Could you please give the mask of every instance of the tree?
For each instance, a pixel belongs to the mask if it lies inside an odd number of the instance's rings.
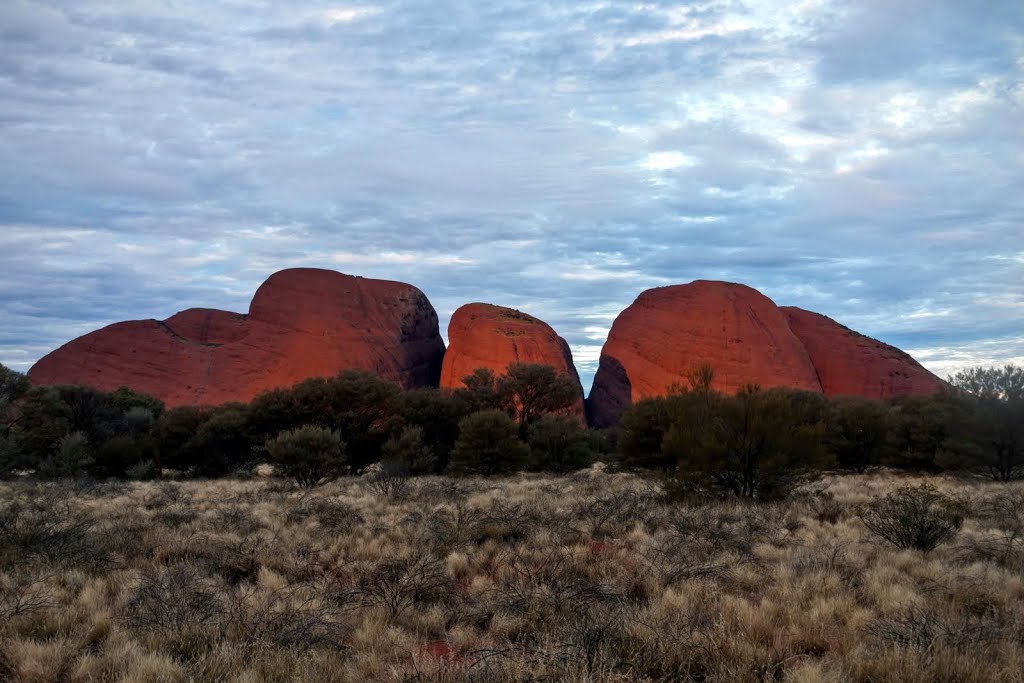
[[[265,447],[270,460],[287,476],[294,479],[299,486],[311,488],[342,475],[347,470],[345,463],[345,445],[338,432],[313,425],[307,425],[293,430],[283,432],[266,442]]]
[[[7,437],[17,419],[16,402],[29,392],[31,385],[28,379],[25,375],[0,364],[0,436]]]
[[[528,442],[531,454],[531,465],[532,469],[551,471],[562,474],[589,466],[595,461],[600,450],[600,437],[581,425],[579,420],[571,416],[545,415],[531,425],[528,434]]]
[[[529,455],[529,448],[518,439],[518,431],[516,423],[505,413],[499,410],[488,410],[475,413],[460,421],[460,434],[452,451],[448,471],[455,475],[478,474],[485,476],[518,470],[523,466]]]
[[[194,474],[201,476],[222,476],[236,470],[250,467],[255,459],[254,449],[262,445],[264,440],[250,429],[248,405],[239,403],[227,403],[212,409],[208,419],[202,423],[196,434],[194,444],[196,449]]]
[[[450,453],[459,434],[459,421],[472,412],[468,400],[462,392],[431,388],[406,391],[399,395],[396,409],[399,417],[405,425],[419,427],[422,431],[423,444],[430,448],[435,458],[435,473],[442,473],[448,464]]]
[[[308,424],[339,430],[346,438],[348,463],[354,472],[360,472],[369,464],[379,459],[381,446],[400,424],[396,412],[398,387],[371,372],[346,370],[331,378],[314,378],[306,380],[287,390],[274,390],[257,396],[250,405],[250,428],[253,433],[267,437]]]
[[[382,469],[393,475],[420,475],[434,473],[436,468],[436,458],[431,447],[426,444],[424,438],[424,430],[418,426],[407,426],[398,434],[390,438],[383,446],[380,464]]]
[[[955,412],[952,397],[942,394],[933,396],[921,396],[907,397],[893,401],[890,416],[886,464],[899,468],[935,472],[942,469],[936,458],[942,451],[950,434],[949,428]]]
[[[869,467],[881,464],[884,458],[888,442],[888,424],[889,410],[885,404],[870,399],[857,397],[842,397],[832,401],[825,446],[833,453],[840,468],[863,473]]]
[[[557,373],[551,365],[514,363],[509,365],[505,375],[498,379],[497,390],[499,395],[506,397],[506,403],[519,426],[519,436],[525,439],[530,425],[546,413],[565,413],[577,403],[582,397],[578,384],[567,375]]]
[[[508,397],[499,392],[498,379],[490,368],[477,368],[469,375],[462,378],[463,386],[455,392],[467,403],[470,413],[488,410],[508,410]]]
[[[202,452],[197,441],[197,436],[202,426],[211,418],[212,410],[206,407],[188,406],[180,406],[164,411],[158,418],[155,429],[157,448],[157,456],[156,465],[158,469],[166,468],[186,472],[196,469],[201,463]]]
[[[1002,367],[979,367],[962,370],[947,378],[949,384],[963,391],[983,399],[994,399],[1002,401],[1019,401],[1024,400],[1024,368],[1012,364],[1008,364]]]
[[[666,439],[664,446],[666,453],[677,461],[679,474],[702,487],[715,488],[742,498],[770,499],[786,495],[800,480],[830,463],[822,445],[825,427],[823,422],[812,422],[814,411],[807,411],[801,393],[781,390],[763,391],[756,385],[746,385],[734,397],[720,396],[713,400],[707,425],[692,438]]]

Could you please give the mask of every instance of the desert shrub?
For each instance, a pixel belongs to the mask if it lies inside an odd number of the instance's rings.
[[[325,428],[308,425],[294,430],[283,432],[273,439],[266,441],[266,449],[270,460],[279,467],[285,475],[295,480],[298,485],[304,487],[313,487],[342,475],[346,472],[345,444],[341,439],[339,433]]]
[[[195,449],[193,453],[193,474],[200,476],[222,476],[237,470],[250,468],[255,459],[253,450],[263,444],[263,440],[258,437],[249,426],[249,407],[239,403],[228,403],[211,410],[207,419],[200,424],[191,445]]]
[[[180,406],[164,411],[157,420],[155,431],[158,448],[159,467],[172,469],[188,473],[201,465],[202,454],[197,441],[197,435],[201,427],[210,419],[212,412],[207,408],[191,406]]]
[[[976,556],[993,561],[1005,567],[1021,567],[1024,563],[1024,491],[1005,491],[986,498],[976,505],[974,511],[977,517],[994,533],[970,540],[967,547]]]
[[[600,436],[584,427],[576,416],[545,415],[532,424],[528,431],[528,442],[531,453],[531,469],[552,471],[561,474],[587,467],[595,461],[600,450]]]
[[[346,439],[346,456],[349,467],[355,473],[361,473],[366,466],[379,460],[382,446],[401,421],[396,412],[399,388],[372,372],[348,370],[329,378],[310,378],[288,389],[273,390],[257,396],[249,406],[247,426],[260,441],[273,435],[305,425],[314,425],[339,431]]]
[[[623,466],[629,468],[638,468],[671,470],[676,464],[673,454],[665,454],[662,446],[665,436],[672,427],[677,417],[685,411],[685,405],[691,398],[677,393],[666,397],[650,398],[641,399],[626,409],[620,418],[618,436],[618,451]]]
[[[861,472],[872,466],[880,465],[884,460],[888,443],[889,417],[889,409],[884,403],[860,397],[843,397],[832,401],[826,436],[826,446],[835,456],[837,466],[843,469]]]
[[[447,466],[450,454],[459,434],[459,421],[472,412],[468,402],[461,393],[448,390],[434,389],[417,389],[404,392],[397,399],[397,411],[402,421],[408,426],[419,427],[422,431],[423,445],[431,449],[434,459],[433,474],[442,473]]]
[[[288,511],[286,520],[292,525],[312,516],[320,525],[333,534],[339,534],[349,532],[365,521],[363,517],[357,510],[347,503],[333,499],[316,496],[312,496],[303,499]]]
[[[505,472],[515,471],[523,467],[529,455],[529,448],[519,440],[516,423],[504,412],[496,410],[489,410],[476,413],[465,418],[460,423],[460,435],[451,454],[449,471],[456,475],[477,474],[488,476]]]
[[[230,604],[225,630],[227,638],[245,648],[279,648],[302,653],[316,647],[343,649],[346,632],[340,618],[343,614],[336,608],[328,607],[308,585],[287,585],[274,590],[264,590],[249,584],[239,587]]]
[[[678,474],[703,488],[716,490],[741,498],[764,500],[778,499],[787,495],[798,485],[819,474],[832,460],[823,447],[825,425],[823,420],[824,404],[803,392],[775,389],[763,392],[755,385],[747,385],[734,396],[711,395],[698,400],[698,404],[708,402],[694,417],[680,417],[664,437],[663,451],[677,462]]]
[[[119,434],[101,443],[95,450],[90,470],[93,475],[100,477],[133,478],[146,478],[154,470],[155,452],[155,440],[148,435],[134,436],[127,434]]]
[[[222,586],[193,567],[185,564],[177,564],[146,570],[140,576],[132,594],[119,615],[131,629],[156,635],[160,643],[174,655],[184,659],[190,659],[208,650],[223,638],[227,624],[228,608]]]
[[[948,395],[940,394],[935,396],[907,397],[894,402],[890,415],[885,464],[901,469],[934,472],[941,470],[941,466],[936,460],[950,436],[950,428],[954,413],[954,403]]]
[[[451,582],[446,572],[442,561],[426,554],[419,554],[406,559],[384,562],[373,567],[359,577],[355,589],[355,602],[363,607],[381,608],[392,621],[413,607],[432,604],[439,601],[450,592]]]
[[[873,534],[899,548],[906,549],[915,549],[927,552],[953,539],[960,529],[967,510],[964,503],[942,494],[933,486],[926,484],[915,486],[904,486],[891,493],[864,506],[858,513],[864,524]]]
[[[40,477],[50,479],[69,477],[78,477],[84,475],[93,463],[93,459],[90,455],[90,448],[87,435],[83,432],[77,431],[65,435],[58,440],[51,456],[37,465],[36,474]]]
[[[109,559],[101,547],[97,545],[91,535],[96,523],[94,519],[60,500],[58,491],[44,492],[29,504],[16,501],[0,506],[0,567],[12,564],[19,564],[37,560],[51,565],[89,570],[105,567]]]
[[[395,474],[418,475],[433,473],[436,469],[437,459],[431,446],[426,443],[424,428],[417,426],[407,426],[399,433],[388,440],[382,448],[380,465]]]

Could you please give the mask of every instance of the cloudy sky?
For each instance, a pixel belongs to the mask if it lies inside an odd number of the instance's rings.
[[[804,306],[908,351],[940,375],[971,364],[1024,361],[1024,3],[1019,0],[726,0],[694,3],[509,0],[398,0],[354,5],[315,1],[3,0],[0,9],[0,362],[20,370],[72,337],[120,319],[164,318],[191,305],[245,311],[254,288],[274,270],[303,264],[413,283],[431,298],[445,331],[451,311],[469,300],[512,306],[544,318],[569,340],[587,388],[613,317],[645,288],[703,278],[745,282],[782,304]]]

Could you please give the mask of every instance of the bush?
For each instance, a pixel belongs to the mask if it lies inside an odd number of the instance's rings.
[[[954,538],[961,527],[967,509],[964,503],[940,493],[934,486],[923,484],[917,486],[905,486],[892,493],[865,506],[858,513],[867,528],[875,535],[902,549],[915,549],[927,552]]]
[[[460,421],[460,435],[452,452],[448,470],[454,474],[479,474],[486,476],[521,469],[530,453],[528,447],[517,439],[518,428],[516,423],[505,413],[499,410],[489,410],[475,413]]]
[[[86,473],[93,461],[89,453],[89,445],[87,436],[82,431],[76,431],[68,434],[58,440],[52,456],[38,465],[36,473],[41,477],[51,479],[67,477],[79,477]]]
[[[342,475],[347,470],[345,458],[345,445],[338,432],[315,426],[307,425],[296,429],[280,433],[273,439],[266,441],[266,450],[271,461],[278,466],[285,475],[292,478],[302,487],[313,487]]]
[[[600,437],[582,426],[578,418],[569,416],[545,415],[529,428],[528,441],[531,451],[531,464],[533,469],[564,473],[587,467],[594,462],[600,449]]]

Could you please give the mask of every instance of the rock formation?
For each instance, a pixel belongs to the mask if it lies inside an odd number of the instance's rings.
[[[895,396],[924,395],[934,394],[946,383],[925,369],[908,354],[894,347],[858,333],[823,315],[794,307],[782,307],[792,332],[801,340],[816,370],[824,393],[829,396],[853,395],[876,399],[887,399]]]
[[[480,303],[470,303],[457,309],[451,319],[448,330],[449,344],[442,367],[440,386],[448,388],[463,387],[462,379],[478,368],[489,368],[499,377],[511,363],[530,363],[550,365],[559,373],[568,374],[579,386],[579,379],[568,344],[546,323],[534,317],[510,308]],[[581,387],[579,409],[582,414],[582,391]]]
[[[758,383],[762,388],[787,387],[824,393],[829,396],[853,395],[876,399],[936,393],[945,383],[901,350],[855,332],[822,315],[797,308],[778,308],[771,300],[745,285],[721,282],[697,281],[688,284],[646,290],[616,318],[604,347],[588,403],[590,422],[598,427],[614,425],[625,408],[640,398],[664,395],[672,384],[687,386],[688,374],[704,362],[714,369],[714,389],[731,394],[748,382]]]
[[[148,320],[117,323],[74,340],[42,358],[28,373],[35,385],[82,384],[108,391],[122,385],[163,399],[168,406],[247,401],[264,390],[291,385],[309,377],[333,375],[344,369],[368,369],[407,388],[437,385],[444,348],[435,311],[421,290],[403,283],[360,278],[326,270],[302,268],[275,272],[256,292],[247,315],[208,309],[188,309],[164,321]]]
[[[650,289],[644,292],[616,318],[602,351],[591,394],[588,400],[591,422],[600,427],[615,424],[623,409],[640,398],[664,395],[672,384],[686,385],[688,374],[705,362],[714,368],[713,388],[731,394],[747,383],[757,383],[764,388],[783,386],[821,392],[821,387],[807,353],[801,343],[789,328],[785,316],[772,301],[752,288],[739,284],[700,280],[687,284]]]

